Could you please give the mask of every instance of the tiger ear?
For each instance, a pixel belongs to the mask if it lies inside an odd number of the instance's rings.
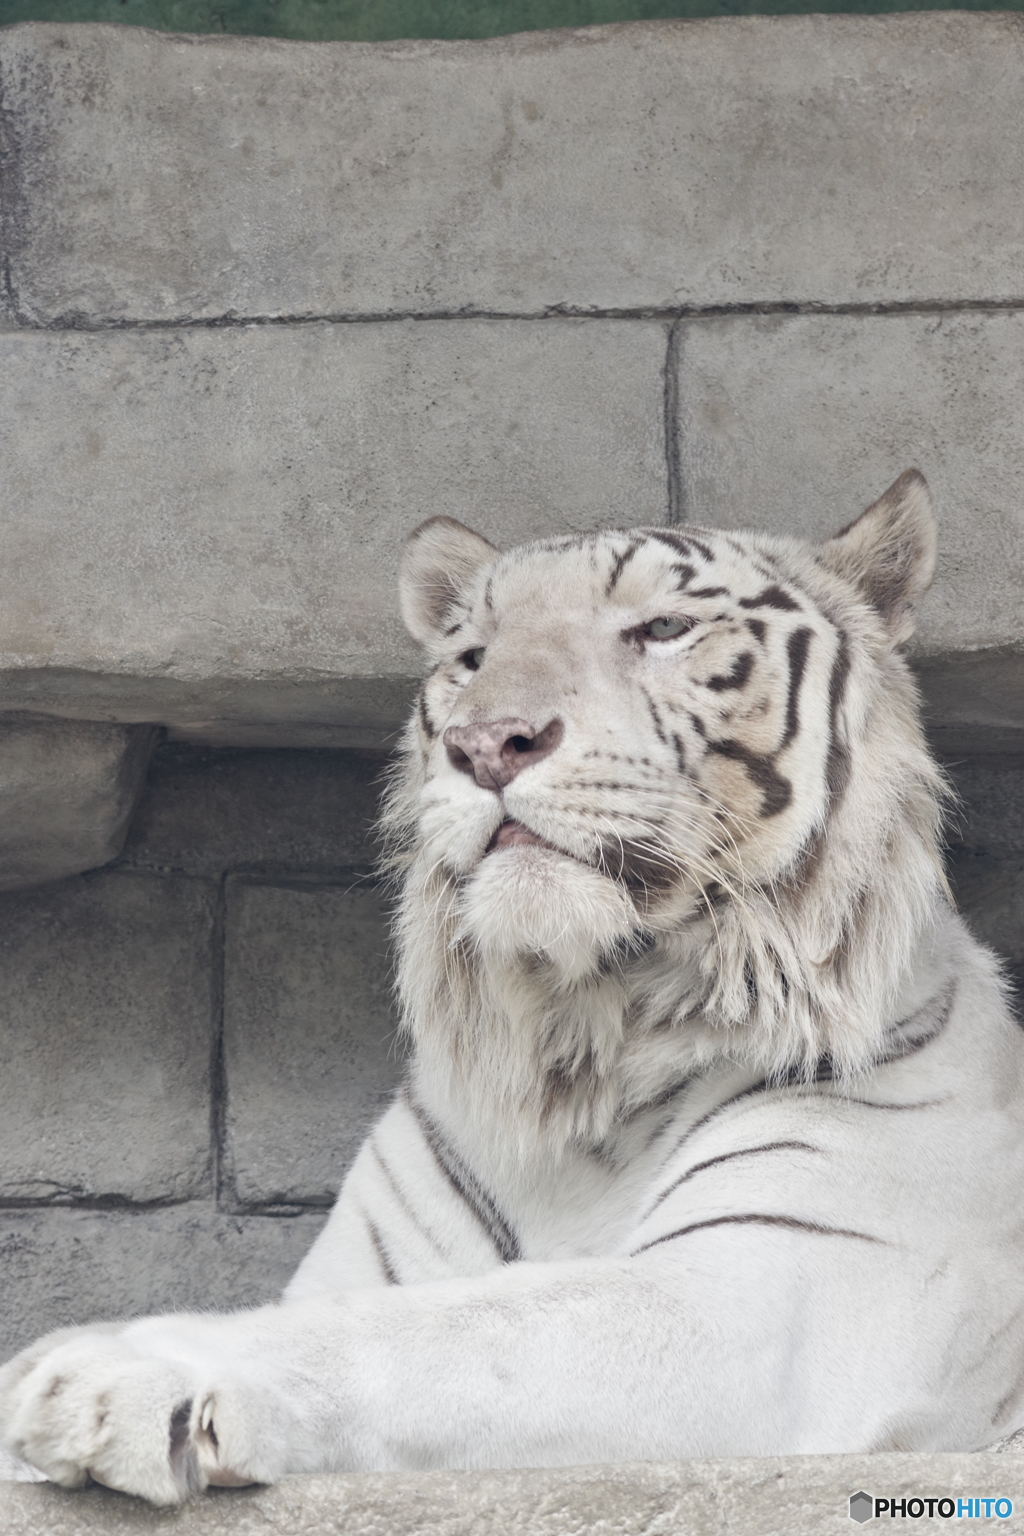
[[[908,640],[914,631],[914,606],[931,585],[936,569],[937,527],[925,478],[917,469],[905,471],[884,494],[859,517],[818,550],[827,566],[855,586],[881,615],[895,645]]]
[[[429,645],[441,638],[453,606],[477,573],[497,557],[498,551],[486,540],[456,520],[445,516],[435,516],[420,524],[406,539],[401,558],[399,577],[399,597],[402,616],[410,635],[420,644]]]

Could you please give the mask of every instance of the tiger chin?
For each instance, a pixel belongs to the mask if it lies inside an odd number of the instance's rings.
[[[505,553],[447,517],[427,521],[406,542],[400,582],[401,613],[429,663],[385,802],[386,866],[396,888],[397,987],[412,1058],[406,1083],[360,1151],[327,1224],[278,1305],[223,1316],[181,1314],[62,1331],[40,1341],[0,1370],[0,1429],[8,1449],[68,1488],[93,1480],[169,1505],[209,1486],[269,1481],[291,1472],[548,1465],[706,1456],[982,1448],[1024,1426],[1024,1036],[1011,1019],[998,966],[952,910],[939,855],[946,786],[925,745],[913,681],[901,652],[935,568],[936,526],[923,477],[910,470],[855,522],[823,544],[689,527],[651,527],[543,540]]]

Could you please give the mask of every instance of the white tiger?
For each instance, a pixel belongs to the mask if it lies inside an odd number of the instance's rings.
[[[0,1416],[9,1448],[67,1487],[93,1479],[169,1504],[196,1489],[327,1470],[538,1465],[699,1456],[980,1447],[1024,1423],[1024,1035],[1009,1017],[996,964],[947,903],[938,849],[943,783],[925,748],[910,675],[898,651],[934,570],[935,529],[924,480],[911,470],[847,530],[823,545],[692,528],[651,528],[546,540],[504,554],[448,518],[424,523],[406,545],[400,593],[407,626],[432,657],[385,816],[403,889],[398,920],[400,1000],[415,1051],[407,1084],[362,1149],[326,1227],[278,1305],[226,1316],[171,1316],[51,1334],[3,1369]]]

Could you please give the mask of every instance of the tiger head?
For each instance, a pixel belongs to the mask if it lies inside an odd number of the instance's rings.
[[[931,583],[936,531],[924,478],[910,470],[852,525],[824,544],[690,527],[656,527],[553,538],[502,552],[455,520],[435,517],[414,530],[405,547],[399,588],[404,621],[430,658],[384,818],[404,880],[399,919],[399,993],[421,1057],[457,1077],[471,1075],[523,1113],[573,1136],[599,1135],[615,1113],[642,1103],[672,1076],[723,1052],[774,1074],[811,1069],[823,1056],[847,1073],[867,1064],[892,1022],[901,980],[940,902],[940,777],[925,748],[912,679],[897,647],[912,634],[914,603]]]

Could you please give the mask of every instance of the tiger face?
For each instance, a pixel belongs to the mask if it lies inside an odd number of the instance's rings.
[[[799,588],[773,553],[713,534],[658,529],[533,546],[496,559],[480,589],[466,593],[443,638],[448,641],[423,691],[419,717],[425,773],[432,785],[431,816],[454,868],[466,875],[490,857],[516,868],[522,847],[538,847],[621,881],[647,917],[654,918],[668,891],[692,906],[706,881],[776,875],[823,817],[828,796],[826,762],[836,728],[831,718],[847,662],[843,633]]]
[[[593,1007],[604,978],[617,977],[621,1049],[666,1016],[692,1043],[715,1030],[756,1036],[777,1065],[825,1051],[851,1062],[875,1026],[836,1027],[835,1013],[857,1019],[860,1008],[837,995],[852,982],[857,946],[878,947],[880,869],[908,853],[900,837],[911,825],[930,850],[906,863],[913,909],[888,935],[897,950],[935,886],[936,778],[923,746],[909,674],[896,648],[910,632],[912,608],[935,569],[935,530],[924,480],[911,470],[850,528],[823,545],[695,528],[644,528],[546,540],[503,553],[449,518],[432,519],[414,532],[406,547],[400,588],[404,621],[432,660],[407,737],[404,771],[388,817],[404,838],[407,877],[403,924],[407,946],[424,925],[437,931],[447,981],[455,954],[469,971],[501,970],[503,989],[546,984],[552,995],[583,987]],[[885,1009],[876,985],[867,1008]]]

